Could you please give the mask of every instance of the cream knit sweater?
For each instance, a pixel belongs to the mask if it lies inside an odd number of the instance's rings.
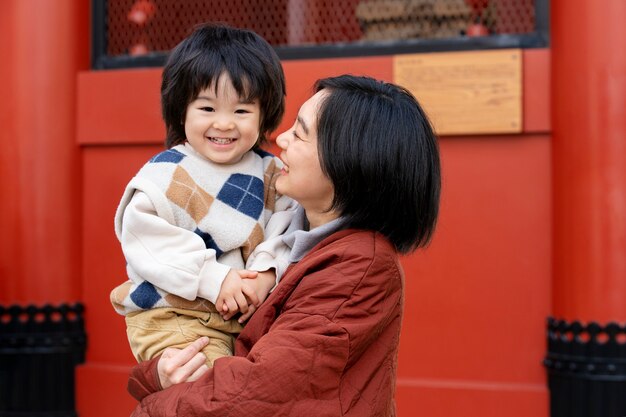
[[[283,243],[281,236],[290,224],[296,205],[292,200],[275,192],[274,185],[282,164],[280,160],[263,151],[250,151],[235,165],[215,164],[196,153],[189,144],[174,147],[157,155],[144,165],[126,187],[115,216],[115,230],[125,256],[129,281],[115,288],[111,293],[111,301],[117,312],[124,315],[133,311],[169,306],[199,310],[210,310],[206,303],[215,303],[224,279],[231,268],[264,271],[275,267],[279,279],[288,265],[289,248]]]

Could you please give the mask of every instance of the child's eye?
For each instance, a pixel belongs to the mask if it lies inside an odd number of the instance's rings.
[[[206,106],[205,107],[201,107],[201,110],[209,112],[213,112],[215,108]]]
[[[247,114],[251,112],[245,109],[238,109],[234,112],[237,114]]]

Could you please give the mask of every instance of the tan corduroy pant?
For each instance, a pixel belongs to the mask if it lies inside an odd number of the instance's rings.
[[[233,355],[235,337],[242,330],[242,326],[235,320],[224,320],[216,310],[211,312],[199,311],[177,308],[156,308],[144,311],[129,313],[126,317],[127,333],[132,352],[139,362],[151,359],[163,353],[166,348],[171,347],[182,349],[204,335],[210,338],[209,344],[202,351],[207,356],[206,364],[211,367],[216,359],[220,357]]]

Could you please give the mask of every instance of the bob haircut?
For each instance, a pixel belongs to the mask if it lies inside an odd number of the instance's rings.
[[[279,59],[272,47],[260,36],[251,31],[233,28],[222,24],[204,24],[196,28],[193,33],[178,44],[169,56],[163,70],[161,89],[161,100],[162,114],[167,130],[165,144],[168,149],[186,141],[184,126],[187,107],[201,91],[218,82],[220,76],[225,73],[229,75],[234,88],[242,100],[248,102],[259,100],[261,113],[258,139],[255,148],[267,141],[267,135],[277,128],[283,116],[285,108],[285,82],[283,70]]]
[[[441,182],[439,153],[437,140],[429,120],[414,96],[402,87],[368,78],[345,75],[318,80],[315,85],[315,91],[327,90],[327,94],[321,102],[317,120],[318,152],[322,170],[330,179],[334,187],[334,197],[331,209],[336,209],[346,221],[345,227],[378,231],[388,238],[399,253],[407,253],[428,244],[434,231],[438,215]]]

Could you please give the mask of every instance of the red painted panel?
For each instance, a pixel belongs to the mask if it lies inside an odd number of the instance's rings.
[[[86,329],[89,336],[88,362],[98,363],[131,364],[134,360],[130,352],[126,338],[124,318],[115,313],[109,301],[109,294],[112,288],[126,280],[125,261],[119,244],[114,232],[114,214],[126,184],[150,156],[163,149],[162,146],[123,146],[119,147],[83,147],[84,176],[83,181],[83,299],[86,305]]]
[[[130,366],[106,366],[88,364],[79,366],[76,371],[76,409],[79,416],[84,417],[100,417],[129,416],[137,404],[136,400],[126,391],[127,382],[130,371]]]
[[[162,143],[165,136],[165,129],[161,119],[160,96],[161,68],[81,72],[78,77],[78,142],[82,144],[112,143],[116,144],[133,143]]]
[[[165,134],[160,115],[159,97],[161,69],[153,69],[120,70],[110,71],[86,72],[79,74],[78,115],[78,141],[83,144],[108,143],[160,143]],[[316,79],[348,72],[357,75],[366,75],[389,81],[393,80],[391,56],[283,61],[287,82],[287,108],[284,120],[277,130],[277,134],[290,127],[301,104],[310,96],[313,83]],[[549,50],[524,50],[524,130],[530,132],[544,132],[549,130],[548,94],[549,90]]]
[[[545,378],[541,363],[545,348],[544,335],[544,319],[550,314],[551,270],[550,221],[550,146],[548,137],[534,136],[487,137],[447,138],[441,141],[443,176],[442,204],[438,228],[430,248],[404,259],[406,278],[406,302],[400,350],[399,377],[412,378],[542,384]]]
[[[545,387],[532,385],[478,384],[468,381],[457,383],[437,383],[433,381],[408,381],[404,383],[400,380],[396,393],[398,417],[411,417],[416,416],[439,417],[461,416],[476,417],[545,417],[549,416],[548,393]]]
[[[534,133],[539,132],[543,133],[551,131],[550,94],[550,49],[523,49],[523,131],[527,133]]]

